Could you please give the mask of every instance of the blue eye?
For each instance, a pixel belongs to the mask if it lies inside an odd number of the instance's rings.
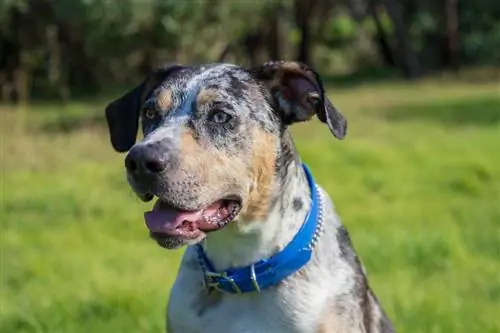
[[[216,110],[214,111],[213,111],[209,118],[210,121],[214,123],[220,124],[227,123],[230,119],[231,121],[231,116],[225,112],[224,112],[220,110]]]

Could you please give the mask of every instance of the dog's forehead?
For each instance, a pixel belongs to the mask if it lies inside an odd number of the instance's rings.
[[[276,130],[277,122],[260,83],[252,75],[247,69],[231,64],[210,64],[206,65],[185,67],[166,77],[147,102],[157,106],[162,111],[163,117],[162,124],[167,125],[171,123],[185,122],[189,119],[194,120],[203,120],[200,114],[209,113],[215,107],[222,108],[240,116],[240,121],[247,122],[255,121],[268,131]]]
[[[252,82],[251,78],[247,71],[240,67],[230,64],[208,64],[210,65],[194,66],[185,68],[172,77],[167,78],[159,89],[169,89],[176,99],[184,100],[195,97],[202,89],[209,89],[216,92],[224,97],[242,97],[244,91]]]

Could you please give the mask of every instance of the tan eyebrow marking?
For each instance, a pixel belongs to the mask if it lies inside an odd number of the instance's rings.
[[[159,94],[157,100],[157,102],[159,107],[162,111],[166,111],[170,110],[173,104],[173,101],[172,90],[167,88],[168,89],[162,89]]]
[[[212,89],[201,89],[197,96],[196,103],[197,107],[201,106],[201,105],[209,103],[213,101],[217,98],[217,94],[216,90]]]

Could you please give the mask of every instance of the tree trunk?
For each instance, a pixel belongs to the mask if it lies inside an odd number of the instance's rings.
[[[412,49],[409,40],[410,40],[409,29],[411,21],[411,15],[405,9],[399,0],[383,0],[390,18],[394,26],[396,41],[396,55],[395,59],[398,67],[406,78],[414,78],[421,75],[421,70],[417,55]]]
[[[46,36],[49,55],[50,63],[48,76],[49,82],[54,90],[55,89],[59,98],[64,101],[68,100],[70,96],[69,92],[69,88],[67,87],[66,80],[64,80],[64,76],[65,72],[63,67],[62,58],[63,57],[61,48],[59,26],[55,24],[51,24],[46,27]]]
[[[254,67],[258,65],[258,55],[259,49],[262,43],[262,36],[260,31],[254,31],[246,34],[243,39],[243,44],[246,56],[247,56],[250,63],[250,67]]]
[[[300,39],[297,52],[297,57],[296,57],[298,61],[306,64],[311,65],[311,60],[310,56],[312,43],[311,28],[310,20],[314,10],[316,4],[316,0],[295,0],[295,18],[296,24],[300,32]]]
[[[269,11],[268,19],[266,23],[268,26],[268,32],[266,40],[266,48],[269,55],[270,60],[281,60],[281,40],[280,36],[281,34],[280,19],[282,7],[280,2],[276,2],[273,6]]]
[[[378,4],[374,1],[370,1],[369,9],[373,18],[375,25],[377,33],[376,38],[376,42],[381,57],[382,57],[384,64],[390,67],[394,67],[395,65],[394,56],[394,52],[391,47],[389,41],[387,34],[381,22],[378,11]]]
[[[458,0],[446,0],[446,10],[445,8],[446,16],[446,26],[447,44],[448,58],[450,62],[451,67],[456,71],[458,71],[460,65],[459,62],[459,47],[460,49],[459,40],[459,21]]]
[[[15,72],[19,65],[20,58],[18,45],[12,38],[12,36],[4,35],[3,36],[0,31],[0,79],[1,99],[6,101],[13,102],[17,101],[18,95],[15,84]]]

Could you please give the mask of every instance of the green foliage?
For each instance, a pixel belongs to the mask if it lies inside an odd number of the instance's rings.
[[[394,33],[394,29],[393,24],[390,19],[386,11],[383,12],[378,15],[383,28],[386,33],[391,37]],[[372,17],[366,17],[362,22],[362,28],[369,34],[373,36],[375,36],[377,32],[376,29],[375,23]]]
[[[346,46],[353,42],[357,35],[357,28],[356,23],[351,17],[347,15],[341,16],[330,19],[326,25],[324,36],[324,41],[327,46],[331,48],[341,48]]]
[[[400,332],[422,333],[437,332],[467,333],[472,332],[495,333],[500,330],[497,307],[500,300],[499,277],[500,159],[498,152],[500,125],[498,82],[478,84],[453,77],[406,84],[400,82],[374,84],[349,88],[329,88],[331,100],[349,119],[349,133],[345,141],[334,140],[326,127],[317,121],[296,126],[293,131],[301,156],[310,166],[320,184],[330,193],[364,263],[372,286]],[[0,331],[7,333],[49,332],[161,332],[164,328],[164,313],[169,290],[175,276],[181,252],[165,252],[148,239],[141,214],[151,206],[140,202],[127,187],[123,171],[123,155],[116,154],[110,146],[102,116],[104,101],[73,102],[65,106],[48,104],[31,107],[28,132],[15,133],[16,113],[4,106],[0,107],[3,157],[0,161],[2,173],[2,207],[0,211],[2,270],[0,306]]]
[[[415,19],[412,23],[409,31],[412,38],[412,45],[417,52],[421,52],[425,50],[425,48],[429,46],[425,38],[425,36],[437,33],[439,34],[439,29],[443,27],[439,23],[440,18],[435,15],[429,11],[425,10],[421,10],[415,15]]]
[[[463,35],[462,52],[466,61],[473,64],[498,64],[500,61],[500,34],[500,2],[493,0],[479,0],[475,1],[465,1],[460,4],[460,28]]]
[[[303,35],[298,23],[295,6],[310,4],[308,0],[285,1],[279,0],[252,1],[202,0],[179,1],[175,0],[47,0],[27,1],[2,0],[0,4],[0,94],[14,100],[5,87],[13,90],[18,99],[59,97],[64,99],[72,93],[92,95],[111,86],[137,83],[153,68],[168,62],[192,63],[226,61],[245,65],[253,61],[265,61],[276,54],[283,59],[293,59],[299,54],[298,49]],[[446,24],[447,16],[443,3],[427,1],[417,3],[401,1],[403,17],[397,21],[388,14],[387,3],[378,0],[373,3],[377,10],[365,12],[361,8],[355,16],[344,2],[329,2],[317,1],[307,20],[310,33],[309,41],[304,44],[311,54],[309,61],[321,72],[330,75],[363,70],[368,66],[386,66],[398,69],[400,73],[410,72],[414,73],[445,69],[457,58],[465,64],[496,64],[500,62],[500,20],[500,1],[486,0],[461,2],[458,7],[460,55],[449,49]],[[374,12],[378,13],[383,32],[378,31],[373,18]],[[397,47],[408,43],[408,52],[403,52]],[[404,31],[405,38],[397,37],[396,31]],[[403,22],[399,27],[394,26],[394,22]],[[273,29],[275,20],[279,28]],[[385,40],[378,39],[385,34]],[[410,62],[414,68],[408,69]]]

